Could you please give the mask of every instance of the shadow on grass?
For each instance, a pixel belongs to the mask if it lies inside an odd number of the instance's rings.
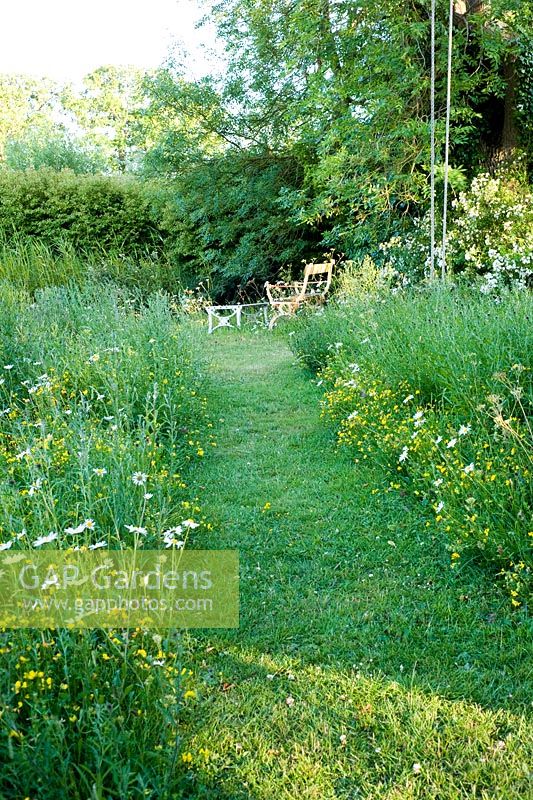
[[[226,791],[221,797],[296,798],[373,798],[437,798],[441,800],[478,797],[526,798],[532,776],[527,766],[533,754],[533,733],[522,718],[505,711],[490,712],[465,701],[454,701],[391,681],[358,672],[298,664],[244,648],[239,654],[220,651],[212,657],[211,681],[208,676],[206,692],[198,707],[198,720],[189,733],[189,744],[193,752],[204,746],[213,754],[205,769],[206,776],[217,777]]]

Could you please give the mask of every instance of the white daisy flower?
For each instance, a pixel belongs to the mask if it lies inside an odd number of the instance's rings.
[[[149,500],[153,498],[153,494],[151,493],[145,493],[143,497],[144,497],[145,500]]]
[[[125,528],[131,533],[137,533],[141,535],[146,535],[147,533],[147,529],[141,526],[125,525]]]
[[[7,541],[9,542],[1,543],[0,544],[0,551],[2,551],[10,549],[12,547],[13,541]]]
[[[458,435],[460,436],[464,436],[468,434],[471,430],[471,426],[469,425],[463,425],[459,428]]]
[[[4,369],[10,371],[8,370],[12,370],[14,366],[13,364],[8,364],[4,366]]]
[[[191,529],[195,529],[195,528],[199,527],[199,523],[194,522],[192,519],[188,519],[183,521],[182,522],[183,527]]]
[[[453,438],[449,440],[446,446],[448,450],[449,449],[454,448],[458,440],[455,438]]]
[[[347,420],[352,420],[358,415],[358,411],[356,410],[354,410],[348,415]]]
[[[463,470],[464,473],[467,474],[471,473],[474,471],[475,467],[474,463],[470,463],[470,464],[465,466]]]
[[[173,538],[165,538],[164,543],[165,541],[165,548],[175,547],[178,549],[182,549],[186,543],[182,540],[177,540]]]
[[[135,472],[131,477],[132,482],[137,486],[141,486],[145,484],[148,478],[148,475],[142,472]]]
[[[414,395],[410,394],[408,396],[404,398],[403,403],[406,404],[411,400],[414,399]]]
[[[39,547],[47,543],[57,540],[58,536],[57,532],[50,532],[48,535],[39,537],[33,542],[33,547]]]
[[[164,530],[163,536],[166,538],[170,537],[175,534],[179,535],[183,532],[183,528],[180,524],[179,526],[173,527],[165,531]]]
[[[437,514],[441,512],[444,507],[444,502],[440,501],[442,502],[439,502],[435,509],[435,510]]]
[[[106,475],[107,473],[107,469],[105,468],[93,468],[93,474],[97,475],[98,477],[102,477]]]
[[[81,522],[77,527],[68,527],[65,529],[65,533],[70,534],[78,534],[83,533],[86,527],[85,522]]]
[[[440,478],[433,481],[433,485],[437,488],[443,483],[443,479],[441,478]]]
[[[95,550],[101,548],[107,547],[107,542],[105,541],[100,541],[96,543],[89,545],[88,549],[91,550]]]
[[[31,452],[30,448],[28,448],[15,455],[17,456],[14,457],[18,460],[21,460],[30,456]]]
[[[439,435],[434,441],[435,446],[436,445],[440,444],[443,440],[443,437]]]
[[[401,463],[405,461],[408,457],[409,447],[405,446],[402,451],[398,459],[398,462]]]

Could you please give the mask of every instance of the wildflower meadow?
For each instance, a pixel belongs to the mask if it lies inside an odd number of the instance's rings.
[[[16,554],[38,549],[90,551],[96,549],[179,549],[190,545],[199,531],[210,527],[186,479],[189,467],[215,445],[197,358],[188,329],[177,325],[167,298],[156,294],[143,306],[111,285],[41,290],[33,299],[22,290],[3,285],[1,317],[2,342],[0,475],[2,484],[0,550]],[[146,796],[169,796],[179,781],[184,763],[179,727],[195,694],[195,682],[181,639],[172,633],[137,629],[81,631],[64,629],[44,631],[6,630],[0,633],[2,668],[0,686],[2,727],[0,793],[4,797],[33,797]],[[116,749],[127,754],[127,763],[117,764]]]
[[[533,0],[460,0],[407,3],[396,0],[161,0],[155,3],[19,0],[3,3],[0,54],[0,800],[533,800]]]

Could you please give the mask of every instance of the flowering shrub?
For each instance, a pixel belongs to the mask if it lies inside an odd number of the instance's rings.
[[[502,174],[494,178],[487,174],[481,174],[474,178],[468,191],[462,191],[454,201],[447,238],[446,259],[448,271],[453,274],[463,273],[471,282],[480,279],[479,288],[484,294],[499,294],[502,290],[512,288],[525,289],[533,284],[533,194],[528,186],[516,177]],[[413,219],[413,230],[401,237],[397,236],[380,245],[386,267],[412,279],[420,279],[429,275],[430,261],[430,216]],[[437,227],[436,254],[436,269],[440,271],[442,243]]]
[[[449,235],[448,251],[454,271],[465,270],[469,276],[482,276],[481,291],[488,294],[509,287],[522,289],[532,284],[533,274],[533,193],[517,180],[503,176],[493,177],[487,174],[481,174],[473,180],[469,191],[460,193],[458,199],[454,201],[454,226]]]

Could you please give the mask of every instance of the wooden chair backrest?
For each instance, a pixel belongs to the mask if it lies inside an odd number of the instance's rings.
[[[320,288],[320,294],[324,295],[328,292],[331,282],[334,261],[317,264],[308,264],[305,266],[304,275],[301,292],[301,296],[304,297],[308,294],[308,287],[315,285]],[[316,276],[326,276],[313,280],[311,279]]]

